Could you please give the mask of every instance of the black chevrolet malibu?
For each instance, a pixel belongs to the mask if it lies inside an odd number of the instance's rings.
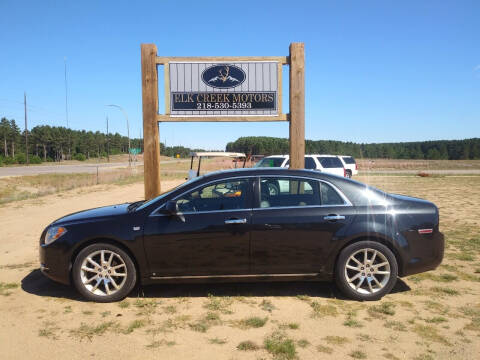
[[[81,294],[91,300],[101,302],[117,301],[128,295],[137,283],[212,281],[335,280],[338,287],[346,296],[360,300],[375,300],[390,292],[398,276],[405,276],[434,269],[443,261],[444,239],[439,230],[439,211],[433,203],[416,198],[386,193],[353,180],[308,170],[267,169],[259,168],[216,172],[196,178],[152,200],[103,207],[75,213],[56,220],[45,229],[40,238],[40,258],[42,272],[52,279],[65,284],[73,283]]]

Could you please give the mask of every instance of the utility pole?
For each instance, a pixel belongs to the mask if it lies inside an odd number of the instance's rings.
[[[67,83],[67,72],[66,57],[64,57],[64,70],[65,90],[65,105],[66,117],[67,131],[69,128],[68,109],[68,102]],[[68,145],[69,159],[71,159],[71,149],[70,138],[70,134],[68,131]]]
[[[131,153],[130,148],[131,150],[131,145],[129,131],[129,123],[128,116],[126,112],[121,106],[113,104],[109,104],[104,106],[114,107],[118,108],[123,114],[125,116],[126,120],[127,127],[128,145],[129,164],[130,167],[131,165]]]
[[[24,105],[25,123],[25,136],[26,154],[26,160],[27,166],[29,163],[29,158],[28,139],[28,133],[27,114],[27,107],[26,94],[24,91]]]
[[[109,129],[108,116],[107,114],[106,119],[107,136],[107,162],[109,162]]]

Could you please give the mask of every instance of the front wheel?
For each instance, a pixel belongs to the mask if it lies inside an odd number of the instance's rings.
[[[358,300],[377,300],[391,291],[396,282],[398,273],[398,267],[396,259],[394,255],[389,248],[382,244],[371,241],[361,241],[350,245],[343,249],[340,254],[336,265],[335,274],[336,283],[340,290],[348,297]]]
[[[99,302],[111,302],[118,301],[126,297],[134,287],[137,279],[135,266],[129,255],[123,250],[113,245],[104,243],[89,245],[81,251],[76,258],[72,270],[72,275],[73,281],[77,289],[83,296],[89,300]]]

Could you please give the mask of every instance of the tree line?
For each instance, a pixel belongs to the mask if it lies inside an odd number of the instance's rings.
[[[349,155],[362,158],[419,159],[446,159],[450,160],[469,159],[480,159],[480,138],[472,138],[461,140],[444,140],[413,142],[383,143],[358,143],[327,140],[306,140],[305,145],[305,152],[309,154],[328,154]],[[285,138],[267,137],[241,137],[233,142],[229,142],[226,146],[226,151],[231,152],[241,152],[253,155],[264,155],[285,154],[289,154],[289,140]]]
[[[111,133],[107,134],[97,131],[74,130],[63,127],[44,125],[34,127],[28,131],[28,151],[29,157],[32,163],[38,163],[44,161],[58,161],[70,159],[84,160],[90,158],[104,157],[108,154],[113,154],[128,153],[128,138],[117,133]],[[15,121],[2,118],[0,121],[0,163],[25,163],[26,159],[26,154],[25,131],[21,131]],[[131,148],[143,148],[143,139],[131,139]]]

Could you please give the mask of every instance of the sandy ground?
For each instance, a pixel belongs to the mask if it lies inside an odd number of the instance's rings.
[[[438,203],[442,216],[442,231],[446,232],[449,246],[444,264],[434,272],[399,280],[392,294],[375,303],[361,303],[343,299],[331,283],[277,283],[198,285],[159,285],[146,287],[132,294],[123,303],[101,304],[84,302],[72,288],[53,283],[38,271],[38,238],[44,227],[57,218],[72,212],[93,207],[142,199],[143,184],[118,186],[104,185],[74,190],[33,200],[15,202],[0,207],[0,283],[5,289],[0,288],[0,359],[159,359],[289,359],[266,351],[264,341],[275,333],[284,343],[284,348],[295,347],[296,358],[305,359],[333,358],[408,359],[474,359],[480,352],[480,219],[480,177],[437,178],[365,177],[359,179],[392,191],[423,197]],[[260,348],[243,352],[236,347],[249,339]],[[258,316],[255,327],[245,319]],[[163,189],[176,185],[175,181],[163,184]]]

